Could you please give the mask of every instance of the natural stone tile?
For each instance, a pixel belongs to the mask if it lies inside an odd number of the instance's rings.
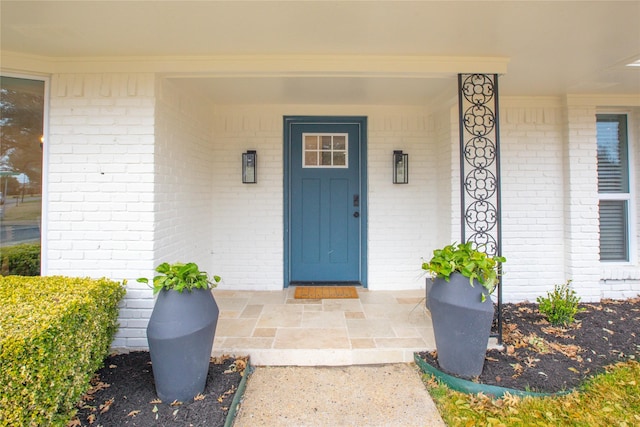
[[[346,311],[348,312],[344,312],[344,317],[347,319],[363,319],[365,318],[365,314],[364,313],[360,311],[356,312],[352,312]]]
[[[365,349],[376,348],[376,345],[374,340],[370,338],[353,338],[349,341],[351,341],[351,347],[354,349]]]
[[[424,304],[426,300],[424,295],[423,297],[403,298],[396,298],[397,303],[400,304],[406,304],[413,305]]]
[[[257,318],[261,314],[263,307],[263,305],[247,305],[243,311],[240,315],[241,318]]]
[[[421,338],[376,338],[375,340],[377,348],[407,348],[424,349],[426,345],[425,341]]]
[[[302,312],[300,311],[295,312],[279,311],[272,311],[268,312],[263,312],[258,321],[256,326],[261,328],[270,327],[300,327],[302,320]]]
[[[218,306],[221,312],[224,311],[235,311],[242,312],[247,304],[249,300],[248,298],[243,298],[229,297],[231,298],[224,297],[220,297],[216,296],[215,299]]]
[[[350,338],[358,338],[395,337],[395,333],[390,323],[387,319],[346,319],[348,332]]]
[[[216,349],[224,348],[228,352],[235,352],[247,354],[249,349],[269,349],[273,347],[274,337],[229,337],[224,340],[221,346]]]
[[[360,301],[364,304],[382,304],[389,305],[397,303],[396,299],[392,293],[388,292],[364,292],[359,294]]]
[[[303,314],[302,325],[300,326],[307,328],[345,328],[346,324],[344,316],[342,312],[323,312],[305,311]]]
[[[393,328],[395,332],[397,337],[402,338],[408,338],[421,337],[420,333],[418,332],[417,328],[413,327],[397,326],[394,325]]]
[[[257,319],[233,319],[219,318],[216,329],[216,336],[225,337],[247,337],[252,335]]]
[[[362,311],[362,307],[361,303],[359,299],[326,299],[322,300],[323,304],[323,311]]]
[[[284,304],[287,298],[286,292],[281,291],[253,291],[248,301],[249,304]]]
[[[312,304],[319,305],[322,303],[322,299],[287,299],[285,304],[299,304],[308,305]]]
[[[329,328],[325,329],[303,328],[281,328],[277,331],[273,348],[304,349],[350,349],[350,344],[349,339],[344,328]]]
[[[275,337],[277,330],[277,328],[256,328],[253,333],[253,337]]]

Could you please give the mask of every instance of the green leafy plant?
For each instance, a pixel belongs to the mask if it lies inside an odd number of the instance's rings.
[[[571,279],[564,284],[560,285],[555,285],[553,292],[547,292],[547,297],[538,297],[537,301],[539,304],[539,310],[547,319],[552,325],[562,325],[566,326],[575,321],[575,315],[580,312],[586,310],[579,307],[580,299],[570,285]]]
[[[90,380],[107,355],[117,329],[118,305],[125,293],[125,284],[105,279],[74,278],[58,276],[38,277],[13,276],[0,277],[0,375],[0,426],[65,426],[73,414],[75,405],[90,386]]]
[[[181,293],[186,289],[190,292],[194,289],[206,289],[217,286],[221,279],[220,276],[215,275],[210,278],[206,272],[200,270],[196,263],[181,263],[179,262],[171,264],[165,262],[159,265],[155,271],[161,273],[153,278],[153,291],[154,295],[163,290],[175,290]],[[136,280],[141,283],[149,284],[148,278],[140,278]]]
[[[22,244],[0,248],[0,273],[4,276],[14,275],[25,276],[39,276],[41,262],[40,258],[41,250],[41,246],[38,242],[37,244]]]
[[[422,262],[422,269],[431,273],[434,278],[442,278],[449,282],[451,274],[457,272],[468,278],[471,286],[474,286],[474,280],[476,280],[491,294],[499,282],[497,269],[498,263],[506,263],[506,258],[499,256],[490,257],[485,253],[473,248],[471,241],[466,243],[454,244],[448,245],[441,249],[437,249],[433,251],[433,256],[429,262]],[[482,302],[486,298],[483,293]]]

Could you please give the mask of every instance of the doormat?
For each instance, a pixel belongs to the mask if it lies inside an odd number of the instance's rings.
[[[339,299],[358,298],[358,294],[354,286],[300,286],[296,288],[294,296],[295,299]]]

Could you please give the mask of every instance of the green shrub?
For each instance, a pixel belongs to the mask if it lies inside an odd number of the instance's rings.
[[[547,297],[538,297],[537,301],[539,304],[539,310],[547,319],[552,325],[567,325],[575,321],[575,315],[580,312],[585,310],[578,307],[580,300],[576,293],[570,286],[571,280],[562,285],[554,285],[554,292],[547,292]]]
[[[41,254],[41,246],[38,242],[37,244],[22,244],[0,248],[0,256],[1,274],[4,276],[10,275],[31,276],[40,276]]]
[[[31,277],[9,276],[0,278],[0,426],[64,426],[73,414],[75,404],[88,388],[90,378],[101,365],[107,354],[117,328],[118,304],[125,292],[123,284],[104,279],[53,277]]]

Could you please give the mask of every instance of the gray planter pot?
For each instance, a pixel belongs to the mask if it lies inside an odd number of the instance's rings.
[[[451,374],[466,378],[478,376],[482,373],[494,311],[493,304],[487,292],[477,281],[474,287],[470,286],[469,279],[455,272],[447,283],[444,279],[435,279],[431,285],[427,300],[433,323],[438,362],[442,370]],[[486,296],[486,302],[481,302],[481,296],[483,292]]]
[[[147,336],[157,396],[164,402],[170,403],[175,400],[183,402],[188,401],[203,391],[206,383],[214,337],[219,313],[219,309],[210,290],[196,289],[191,292],[185,291],[181,293],[172,290],[168,291],[164,290],[159,293],[147,329]]]

